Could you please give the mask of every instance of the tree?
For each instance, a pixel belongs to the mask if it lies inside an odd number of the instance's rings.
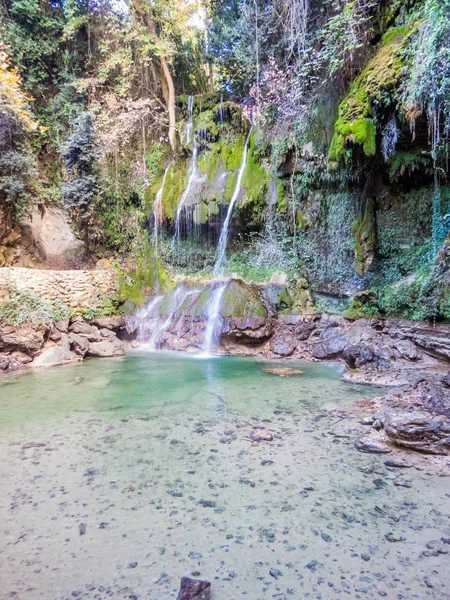
[[[93,216],[92,203],[98,192],[97,176],[94,163],[101,157],[94,138],[94,116],[88,112],[82,112],[76,120],[73,134],[61,150],[61,155],[65,162],[65,167],[69,174],[69,180],[64,184],[62,189],[65,209],[72,209],[78,223],[84,231],[84,239],[87,250],[89,246],[89,226]]]

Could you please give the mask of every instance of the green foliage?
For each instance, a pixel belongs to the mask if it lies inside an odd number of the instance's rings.
[[[9,287],[10,298],[0,305],[0,321],[6,324],[17,326],[27,323],[32,324],[50,323],[68,318],[69,309],[63,305],[55,307],[48,301],[37,294],[29,290],[20,290],[13,286]]]

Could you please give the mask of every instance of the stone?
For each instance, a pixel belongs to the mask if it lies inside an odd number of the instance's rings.
[[[417,361],[419,357],[419,353],[417,347],[414,343],[410,341],[405,339],[406,340],[400,340],[395,342],[392,346],[398,353],[400,358],[406,359],[410,361]]]
[[[354,445],[358,451],[367,453],[384,454],[390,453],[391,449],[384,443],[371,436],[367,436],[355,440]]]
[[[40,355],[34,359],[31,365],[34,368],[57,366],[79,361],[80,357],[70,350],[70,346],[69,337],[64,333],[59,345],[52,342],[46,342]]]
[[[288,284],[288,277],[286,273],[282,271],[277,271],[272,274],[272,275],[269,282],[274,285],[286,287]]]
[[[48,338],[49,340],[57,342],[58,341],[61,339],[61,332],[57,327],[53,325],[49,333]]]
[[[430,454],[450,455],[450,420],[443,415],[433,415],[428,413],[417,411],[412,412],[406,411],[397,411],[387,409],[380,418],[386,434],[395,444]]]
[[[90,343],[87,355],[95,357],[112,357],[123,356],[124,352],[124,344],[117,337],[113,340],[103,340],[98,342],[94,342]]]
[[[361,367],[363,365],[374,361],[375,357],[373,350],[371,348],[361,344],[356,345],[352,345],[345,348],[343,353],[343,357],[348,366],[352,369]]]
[[[124,318],[120,315],[121,316],[102,317],[96,318],[91,321],[91,324],[101,329],[108,329],[114,331],[118,331],[126,327]]]
[[[322,359],[335,358],[341,355],[348,344],[347,337],[334,328],[327,328],[321,335],[320,340],[314,348],[312,354],[314,358]]]
[[[84,357],[89,349],[89,342],[87,338],[82,336],[75,333],[69,333],[69,337],[71,349],[79,356]]]
[[[60,320],[62,321],[55,322],[54,325],[59,331],[63,333],[67,333],[69,328],[69,321],[67,320]]]
[[[0,354],[0,371],[6,371],[10,370],[10,357],[4,354]]]
[[[270,344],[270,348],[273,353],[283,357],[291,356],[294,352],[296,348],[296,340],[290,335],[272,339]]]
[[[81,321],[76,321],[69,326],[69,332],[78,334],[87,338],[91,342],[102,342],[102,337],[99,330],[96,327],[92,326],[85,322]]]
[[[296,340],[300,341],[304,341],[308,339],[316,326],[312,320],[308,322],[303,322],[299,323],[294,327],[293,334]]]
[[[33,359],[30,355],[21,351],[15,351],[11,353],[11,358],[15,360],[19,363],[23,365],[30,363]]]
[[[180,589],[176,600],[210,600],[210,593],[211,583],[206,580],[196,579],[192,577],[185,576],[181,578]]]
[[[33,356],[37,355],[41,350],[44,344],[46,334],[49,330],[49,326],[45,324],[33,325],[28,324],[24,325],[16,326],[7,325],[0,323],[0,352],[12,352],[18,350]]]
[[[386,534],[385,533],[385,538],[390,542],[395,543],[403,541],[405,541],[406,538],[402,536],[393,534],[391,531],[390,533]]]
[[[390,468],[411,468],[414,466],[413,465],[402,460],[388,460],[384,462],[384,465]]]

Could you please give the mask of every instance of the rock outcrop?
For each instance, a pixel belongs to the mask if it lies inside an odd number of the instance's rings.
[[[125,343],[117,337],[116,332],[124,331],[124,322],[122,317],[104,319],[97,319],[98,325],[109,325],[109,328],[100,328],[79,318],[73,322],[61,321],[51,326],[46,324],[16,326],[0,324],[0,371],[4,372],[17,370],[21,368],[32,368],[56,366],[79,361],[88,356],[97,357],[112,357],[124,355]]]

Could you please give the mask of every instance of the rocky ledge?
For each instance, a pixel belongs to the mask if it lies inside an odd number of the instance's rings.
[[[443,455],[450,455],[450,379],[449,375],[442,377],[431,375],[426,378],[420,379],[411,385],[392,391],[378,399],[367,403],[370,413],[363,421],[364,425],[372,426],[370,432],[363,435],[355,441],[355,445],[359,451],[374,453],[389,453],[391,444],[428,454]]]
[[[112,357],[124,355],[125,345],[121,338],[125,333],[125,325],[122,317],[110,317],[100,318],[87,322],[79,317],[72,321],[61,321],[50,325],[46,324],[13,326],[0,323],[0,372],[16,371],[23,368],[46,367],[78,362],[87,357]]]

